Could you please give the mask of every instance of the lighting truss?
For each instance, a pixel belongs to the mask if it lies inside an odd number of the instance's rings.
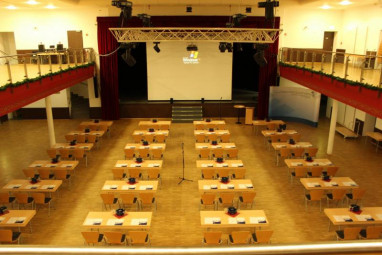
[[[108,28],[119,43],[140,42],[149,42],[153,41],[157,42],[172,41],[196,42],[198,41],[219,42],[256,43],[270,44],[275,42],[279,36],[281,29],[236,28],[193,28],[189,27],[185,28],[165,28],[143,27],[137,28]]]

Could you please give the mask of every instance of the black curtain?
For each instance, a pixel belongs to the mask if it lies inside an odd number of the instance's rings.
[[[253,91],[258,91],[258,85],[259,67],[254,60],[253,56],[256,51],[254,48],[252,43],[244,43],[240,44],[234,43],[233,52],[233,62],[232,81],[232,85],[233,89],[239,89]]]

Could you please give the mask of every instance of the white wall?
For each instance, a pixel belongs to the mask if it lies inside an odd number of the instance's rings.
[[[67,89],[63,89],[65,90],[61,90],[59,93],[53,94],[51,95],[52,107],[69,107],[68,100],[68,93]],[[45,99],[41,99],[24,107],[25,108],[45,108]]]
[[[88,87],[87,81],[80,83],[75,85],[71,87],[70,88],[70,92],[71,92],[77,95],[87,99],[89,98]]]
[[[18,52],[16,52],[16,48],[14,34],[13,32],[0,32],[0,50],[3,52],[0,52],[0,56],[7,55],[14,55]],[[17,59],[11,58],[9,58],[8,61],[12,64],[16,64],[18,63]],[[2,65],[6,63],[6,58],[0,58],[0,65]]]

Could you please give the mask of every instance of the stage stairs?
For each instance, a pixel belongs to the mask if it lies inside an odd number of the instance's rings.
[[[191,123],[195,120],[202,120],[203,118],[203,108],[201,105],[191,106],[177,105],[173,105],[172,108],[172,123]]]

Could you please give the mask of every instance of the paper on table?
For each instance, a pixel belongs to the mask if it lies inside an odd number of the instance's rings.
[[[316,187],[320,184],[317,182],[310,182],[306,184],[308,185],[306,186],[311,187]]]
[[[132,219],[131,221],[131,225],[147,225],[147,220],[148,222],[147,218],[142,218],[138,219]]]
[[[154,167],[154,164],[148,164],[148,167]]]
[[[229,186],[225,184],[221,184],[220,187],[222,189],[227,189],[228,187]]]
[[[18,188],[22,186],[21,184],[12,184],[14,185],[9,185],[5,188],[9,189],[13,189]]]
[[[107,225],[123,225],[124,219],[110,219],[107,221]]]
[[[44,185],[40,188],[43,189],[54,189],[55,187],[55,185]]]
[[[43,165],[39,164],[33,164],[29,165],[29,167],[40,167]]]
[[[116,164],[116,167],[127,167],[127,164]]]
[[[159,167],[161,165],[157,163],[152,164],[155,166],[153,167]]]
[[[237,217],[239,218],[236,218],[237,223],[242,223],[240,224],[245,223],[245,218],[241,217]]]
[[[122,190],[128,190],[129,189],[129,185],[123,185],[122,188]]]
[[[245,189],[248,187],[244,184],[239,184],[238,187],[239,185],[239,189]]]
[[[152,190],[153,189],[153,185],[146,185],[146,190]]]
[[[261,223],[266,222],[266,218],[264,217],[250,217],[250,223],[253,224]]]
[[[343,185],[346,186],[356,186],[358,185],[354,182],[343,182]]]
[[[291,166],[301,166],[304,165],[300,162],[293,162],[292,161]]]
[[[26,217],[11,217],[8,221],[7,223],[10,224],[19,223],[23,223],[25,221]]]
[[[146,186],[145,185],[141,185],[139,188],[139,190],[146,190]]]
[[[0,217],[0,222],[4,221],[5,219],[5,217]]]
[[[104,185],[102,189],[110,190],[108,189],[110,189],[110,185]]]
[[[210,185],[203,185],[203,189],[205,190],[209,190],[210,189]]]
[[[62,164],[61,167],[72,167],[74,165],[72,164]]]
[[[26,189],[36,189],[41,185],[28,185],[27,184]]]
[[[371,215],[355,215],[357,219],[357,220],[362,221],[367,221],[368,219],[372,219]]]
[[[228,219],[228,223],[231,224],[237,224],[237,222],[236,218],[230,217]]]
[[[100,225],[102,223],[102,219],[100,218],[89,218],[91,219],[86,219],[84,223],[84,225]]]
[[[204,223],[207,224],[213,224],[213,219],[215,219],[211,217],[207,217],[204,219]]]

